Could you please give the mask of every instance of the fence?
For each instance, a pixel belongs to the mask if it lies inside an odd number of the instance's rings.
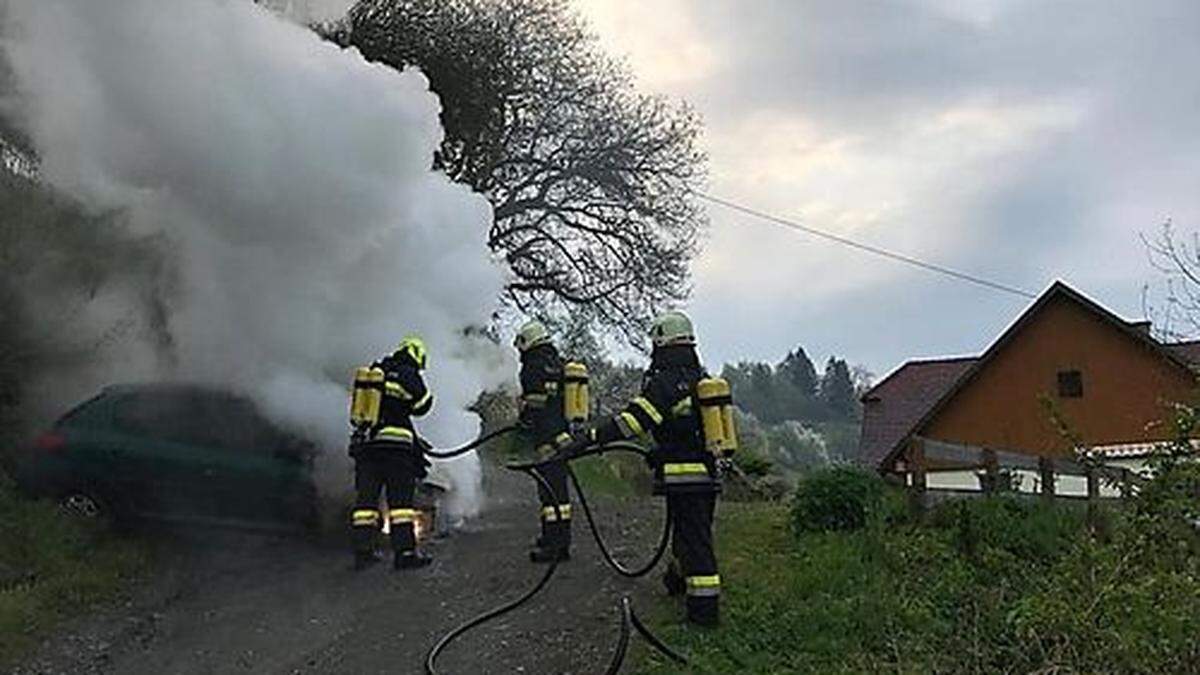
[[[1036,472],[1038,479],[1038,492],[1042,499],[1049,501],[1067,497],[1055,490],[1060,477],[1069,476],[1081,477],[1086,481],[1086,494],[1089,518],[1094,520],[1102,498],[1101,489],[1102,481],[1117,486],[1120,496],[1131,495],[1146,479],[1134,470],[1124,467],[1107,466],[1098,460],[1078,460],[1061,456],[1037,455],[971,446],[947,444],[915,436],[909,441],[903,465],[910,494],[910,506],[917,511],[923,510],[928,502],[929,493],[939,491],[929,486],[929,475],[941,472],[975,472],[979,480],[979,493],[988,494],[1011,489],[1005,482],[1013,471]]]

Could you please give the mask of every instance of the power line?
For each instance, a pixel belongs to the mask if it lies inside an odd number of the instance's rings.
[[[879,256],[963,281],[1029,299],[1036,299],[1036,295],[1021,289],[906,255],[857,241],[808,226],[801,223],[768,213],[725,199],[697,191],[695,195],[702,199],[738,212],[755,217],[786,228],[799,231]]]

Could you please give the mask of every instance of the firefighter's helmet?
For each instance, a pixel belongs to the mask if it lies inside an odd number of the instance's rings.
[[[551,338],[549,332],[543,323],[535,320],[532,320],[525,323],[519,330],[514,339],[514,345],[520,352],[524,352],[541,345],[551,343]]]
[[[676,345],[696,345],[696,340],[692,322],[684,313],[677,311],[667,311],[657,316],[652,323],[650,334],[654,347],[662,347]]]
[[[402,339],[397,348],[397,353],[407,354],[416,365],[418,369],[424,369],[427,364],[427,349],[423,340],[418,335],[408,335]]]

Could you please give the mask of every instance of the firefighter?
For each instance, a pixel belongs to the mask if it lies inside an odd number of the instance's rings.
[[[555,440],[569,429],[563,399],[564,364],[545,326],[536,320],[523,325],[514,339],[514,346],[520,353],[521,366],[519,378],[521,387],[519,425],[523,445],[534,448],[540,459],[548,459],[556,451]],[[540,533],[530,554],[531,561],[537,563],[569,560],[571,533],[571,508],[565,462],[552,462],[543,466],[541,473],[551,490],[538,483]]]
[[[707,378],[696,351],[696,340],[691,320],[682,312],[670,311],[654,319],[651,330],[653,349],[651,363],[644,375],[641,393],[619,413],[589,430],[574,434],[570,442],[561,445],[558,457],[569,458],[587,448],[618,440],[654,440],[657,445],[649,460],[655,475],[655,494],[665,495],[670,516],[673,558],[663,578],[668,593],[674,596],[685,595],[687,621],[703,626],[717,626],[719,619],[720,580],[713,545],[712,527],[717,496],[720,490],[718,457],[707,449],[697,397],[698,385]]]
[[[421,441],[415,434],[412,418],[427,414],[432,407],[433,397],[420,374],[427,364],[427,352],[424,342],[417,335],[403,338],[395,351],[367,368],[361,369],[355,383],[355,398],[352,404],[352,418],[355,428],[350,454],[355,458],[356,503],[352,515],[352,528],[355,556],[355,569],[362,570],[380,561],[373,545],[384,516],[389,519],[395,570],[418,568],[429,564],[432,559],[417,549],[414,528],[417,513],[413,506],[416,482],[426,475],[429,463],[423,455]],[[386,488],[387,514],[380,512],[380,491]],[[371,391],[376,392],[373,404]]]

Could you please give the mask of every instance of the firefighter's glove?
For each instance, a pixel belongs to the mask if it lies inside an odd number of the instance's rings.
[[[569,434],[562,434],[556,444],[556,451],[552,459],[559,461],[569,461],[576,458],[591,448],[595,445],[595,432],[591,429],[585,429]]]
[[[717,460],[717,466],[720,474],[725,475],[733,472],[735,467],[734,460],[730,457],[722,457]]]
[[[349,456],[356,459],[367,439],[367,434],[364,429],[358,428],[353,431],[347,448]]]
[[[535,420],[534,416],[529,409],[524,409],[518,417],[516,425],[519,432],[525,433],[529,433],[533,431],[535,424]]]

